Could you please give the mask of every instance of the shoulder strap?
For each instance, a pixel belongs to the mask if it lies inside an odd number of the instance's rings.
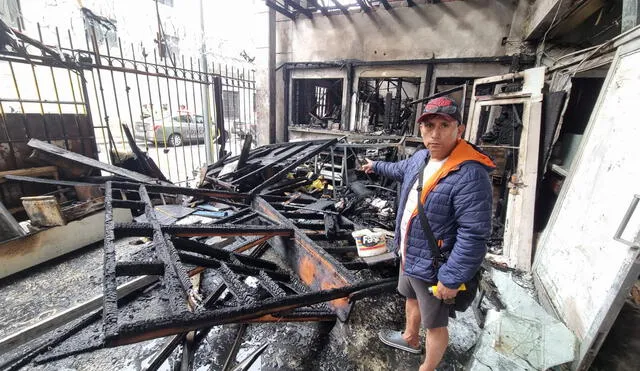
[[[432,230],[429,224],[428,219],[421,200],[421,196],[423,185],[424,179],[424,171],[431,157],[427,157],[424,164],[421,168],[419,172],[418,183],[417,187],[418,197],[418,215],[426,238],[432,254],[434,267],[438,270],[442,262],[442,255],[439,250],[438,245]]]

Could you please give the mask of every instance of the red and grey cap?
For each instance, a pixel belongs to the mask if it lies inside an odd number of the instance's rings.
[[[455,101],[447,97],[439,97],[428,101],[424,108],[422,115],[419,117],[418,122],[420,123],[425,121],[429,116],[434,115],[439,115],[447,117],[452,120],[456,120],[460,124],[462,124],[461,116],[459,110],[458,106]]]

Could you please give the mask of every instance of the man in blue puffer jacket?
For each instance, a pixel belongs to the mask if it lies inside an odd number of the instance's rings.
[[[458,107],[454,101],[446,97],[429,100],[419,120],[421,134],[426,150],[417,151],[411,158],[396,163],[367,161],[362,169],[369,173],[373,172],[402,182],[395,230],[396,242],[401,254],[401,265],[398,290],[406,299],[406,323],[404,332],[387,330],[380,331],[379,337],[385,344],[414,353],[420,353],[419,335],[420,323],[426,330],[426,358],[419,371],[433,371],[441,360],[448,344],[448,318],[451,307],[443,301],[455,298],[461,284],[469,281],[478,271],[486,253],[486,243],[491,231],[492,189],[488,174],[495,166],[492,160],[478,149],[461,138],[465,127],[461,123]],[[437,271],[434,266],[432,252],[419,219],[417,206],[419,199],[423,204],[429,225],[437,241],[439,251],[446,259]],[[422,192],[418,194],[418,177],[420,170],[424,170]],[[433,295],[428,292],[430,286],[438,286]]]

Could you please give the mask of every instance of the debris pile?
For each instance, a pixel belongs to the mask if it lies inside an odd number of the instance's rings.
[[[149,370],[158,367],[182,344],[182,358],[190,360],[213,326],[236,323],[301,322],[323,322],[346,321],[353,303],[367,297],[395,291],[398,258],[385,247],[382,255],[359,257],[353,232],[365,228],[392,227],[392,202],[381,198],[393,192],[381,186],[372,190],[363,181],[337,186],[338,173],[328,177],[316,173],[315,163],[334,150],[337,140],[315,141],[274,145],[249,150],[249,145],[238,157],[224,158],[203,172],[202,189],[177,187],[159,178],[102,163],[34,139],[30,145],[51,162],[102,169],[116,175],[105,182],[101,205],[104,209],[104,262],[103,295],[70,316],[58,320],[52,333],[47,326],[28,334],[19,333],[0,340],[11,352],[0,355],[3,367],[16,369],[31,362],[44,363],[89,351],[170,336],[162,350],[150,361]],[[124,238],[140,244],[139,252],[127,257],[118,252],[118,240]],[[124,210],[134,217],[133,222],[117,220],[116,213]],[[147,173],[153,174],[152,166],[142,164]],[[378,230],[382,234],[393,236],[389,230]],[[354,163],[355,154],[345,161]],[[356,216],[358,223],[353,221],[347,216]]]

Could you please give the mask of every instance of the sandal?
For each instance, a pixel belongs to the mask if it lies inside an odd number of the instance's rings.
[[[392,347],[415,354],[421,354],[421,347],[414,347],[408,344],[402,337],[402,332],[398,331],[390,330],[381,330],[378,334],[379,339],[385,344]]]

